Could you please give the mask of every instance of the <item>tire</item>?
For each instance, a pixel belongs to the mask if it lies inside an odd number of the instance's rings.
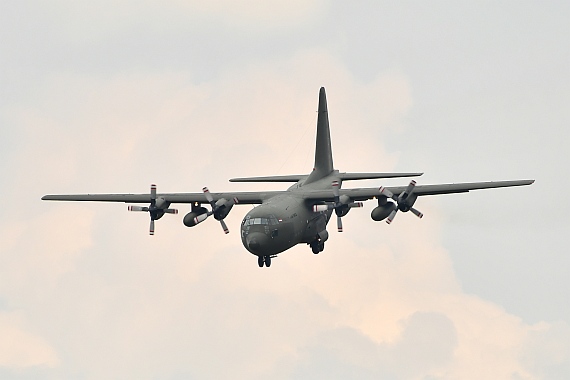
[[[314,254],[318,254],[321,250],[318,242],[314,242],[310,244],[312,251]]]

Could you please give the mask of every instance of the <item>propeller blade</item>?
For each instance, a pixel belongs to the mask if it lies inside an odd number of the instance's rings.
[[[131,211],[149,211],[148,207],[136,206],[128,206],[128,210]]]
[[[151,184],[151,189],[150,194],[151,196],[151,200],[156,200],[157,189],[156,184]]]
[[[149,233],[150,235],[154,235],[155,227],[155,223],[154,219],[151,218],[150,225]]]
[[[337,216],[337,226],[338,232],[343,232],[342,218],[339,216]]]
[[[208,202],[213,206],[213,197],[209,191],[210,190],[206,187],[204,187],[203,190],[205,196]]]
[[[225,234],[228,234],[229,232],[229,230],[225,222],[223,221],[225,220],[221,220],[219,221],[223,229]]]
[[[414,208],[410,208],[410,211],[419,218],[421,219],[423,217],[423,213],[422,213],[418,210]]]
[[[335,181],[332,182],[332,188],[333,194],[335,198],[335,203],[339,204],[339,182],[335,180]]]
[[[178,214],[178,210],[176,209],[165,209],[163,210],[165,213],[174,214]]]
[[[363,203],[361,202],[352,202],[354,203],[350,203],[347,205],[351,208],[358,208],[363,207]]]
[[[391,191],[386,188],[382,186],[379,189],[380,193],[388,198],[393,198],[394,196],[394,195]]]
[[[325,204],[326,205],[314,205],[313,208],[313,212],[321,212],[329,210],[331,208],[330,206]]]
[[[411,180],[409,184],[404,193],[408,195],[407,196],[411,195],[415,187],[417,181]]]
[[[399,209],[396,209],[392,211],[386,220],[387,224],[391,224],[395,217],[398,210]]]

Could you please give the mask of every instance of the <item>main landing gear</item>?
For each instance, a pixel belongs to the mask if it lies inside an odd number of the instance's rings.
[[[258,256],[258,265],[259,267],[263,267],[265,265],[266,267],[270,267],[271,265],[271,256]]]
[[[309,244],[313,253],[316,254],[317,254],[323,251],[324,249],[324,241],[320,240],[315,240]]]

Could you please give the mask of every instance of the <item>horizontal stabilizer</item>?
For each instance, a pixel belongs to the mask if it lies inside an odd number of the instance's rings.
[[[416,173],[339,173],[340,179],[344,181],[353,180],[378,179],[389,178],[414,177],[420,176],[424,174],[423,173],[420,172]]]
[[[422,172],[414,172],[410,173],[337,173],[338,177],[343,181],[354,180],[377,179],[390,178],[413,177],[424,175]],[[228,181],[232,182],[297,182],[308,177],[308,175],[284,175],[282,176],[271,176],[253,177],[233,178]]]
[[[228,181],[233,182],[297,182],[307,177],[307,175],[285,175],[281,176],[273,176],[251,177],[237,178],[233,178]]]

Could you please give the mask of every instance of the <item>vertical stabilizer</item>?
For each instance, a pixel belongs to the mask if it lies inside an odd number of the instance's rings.
[[[308,183],[318,180],[330,174],[334,170],[333,165],[331,142],[330,135],[328,115],[325,88],[321,86],[319,94],[318,116],[317,123],[317,131],[314,169],[305,182]]]

